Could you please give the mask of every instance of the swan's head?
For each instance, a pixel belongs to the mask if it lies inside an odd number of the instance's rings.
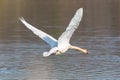
[[[48,57],[49,56],[49,52],[43,52],[43,57]]]
[[[50,56],[52,54],[60,54],[60,52],[57,47],[52,48],[49,52],[43,52],[43,56],[46,57]]]

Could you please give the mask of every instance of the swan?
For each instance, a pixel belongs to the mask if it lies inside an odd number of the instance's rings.
[[[29,29],[35,34],[51,46],[51,49],[47,52],[43,52],[43,56],[46,57],[50,56],[52,54],[56,54],[56,55],[64,53],[69,49],[72,49],[80,51],[86,54],[88,53],[87,49],[79,48],[81,47],[74,46],[69,43],[72,36],[72,35],[77,28],[78,27],[83,15],[83,8],[79,8],[76,12],[74,16],[71,20],[67,28],[66,29],[61,35],[58,39],[59,40],[57,40],[51,36],[44,32],[38,29],[26,22],[24,18],[22,17],[19,18],[20,21]]]

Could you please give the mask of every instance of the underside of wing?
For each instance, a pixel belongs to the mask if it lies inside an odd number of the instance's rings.
[[[66,27],[66,31],[64,31],[60,37],[59,36],[58,43],[64,42],[63,41],[67,43],[69,43],[69,41],[72,36],[72,35],[74,32],[78,27],[83,15],[83,8],[81,8],[77,10],[74,16],[71,20],[67,28]]]
[[[29,29],[35,34],[38,36],[52,47],[53,47],[57,46],[57,42],[58,43],[56,39],[44,32],[36,28],[25,21],[24,18],[19,18],[20,21]]]

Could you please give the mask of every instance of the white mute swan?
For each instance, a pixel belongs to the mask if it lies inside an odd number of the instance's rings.
[[[57,40],[51,36],[44,32],[36,28],[25,21],[23,17],[19,18],[22,23],[35,34],[38,36],[47,43],[51,46],[51,48],[49,52],[43,52],[43,56],[46,57],[51,55],[52,54],[57,54],[55,55],[64,53],[69,49],[74,49],[82,52],[86,54],[89,52],[85,49],[83,49],[79,47],[73,46],[69,43],[72,36],[72,35],[77,28],[78,27],[83,15],[83,8],[81,8],[77,10],[74,16],[70,22],[67,28],[66,29],[58,39],[59,40]]]

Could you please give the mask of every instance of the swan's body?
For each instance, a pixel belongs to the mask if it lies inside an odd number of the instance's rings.
[[[89,52],[85,49],[80,48],[75,46],[73,46],[69,43],[70,39],[72,36],[72,35],[77,28],[78,27],[83,15],[83,8],[81,8],[77,10],[74,16],[70,22],[70,23],[66,29],[58,39],[59,40],[57,40],[51,36],[44,32],[36,28],[25,21],[24,18],[19,18],[23,24],[35,34],[38,36],[47,43],[51,46],[51,48],[49,52],[45,52],[44,51],[43,56],[46,57],[50,55],[56,53],[54,54],[59,54],[64,53],[69,49],[73,49],[81,51],[84,53],[88,53]]]

